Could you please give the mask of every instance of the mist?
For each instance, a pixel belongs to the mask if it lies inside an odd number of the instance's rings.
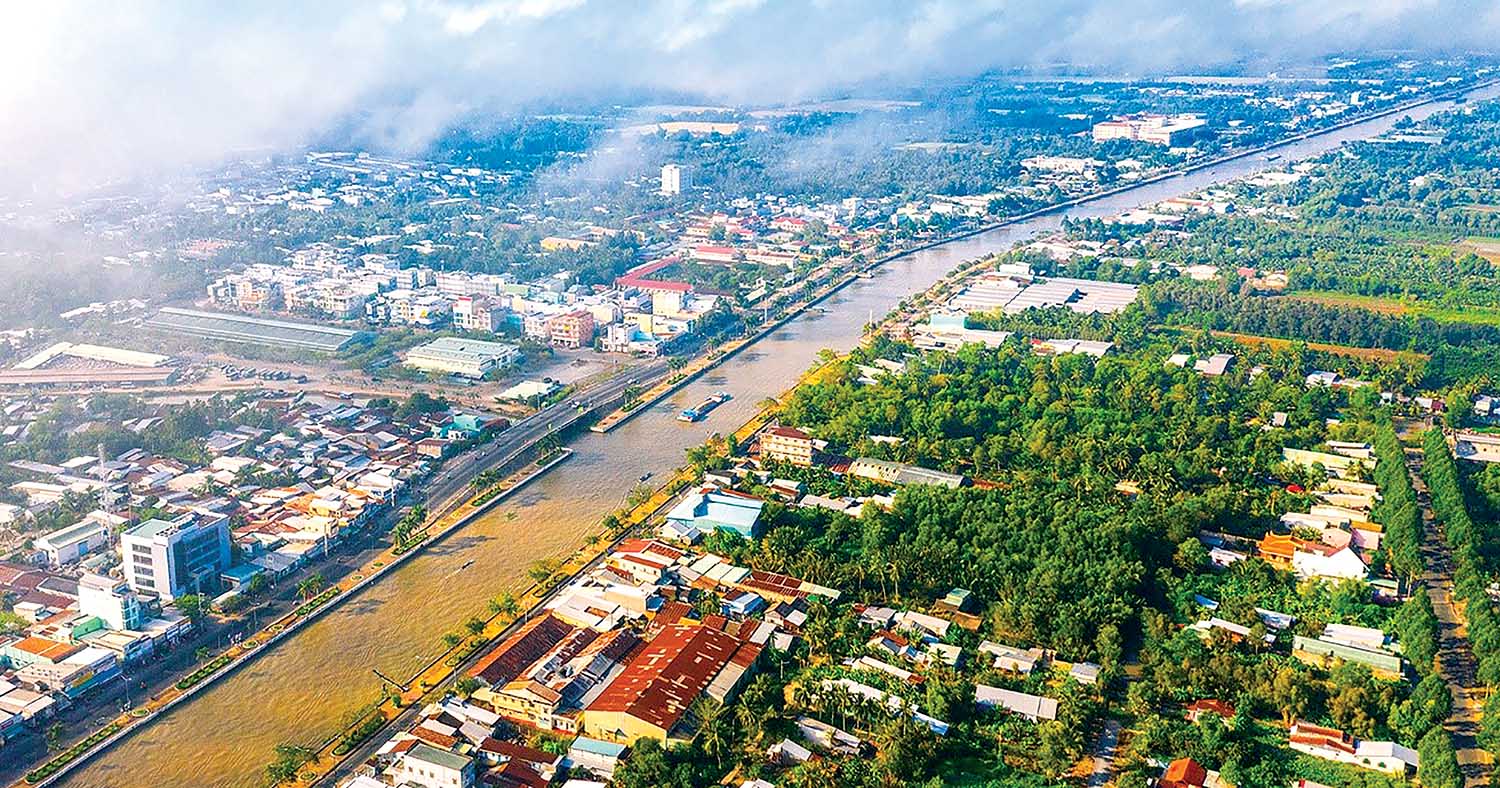
[[[0,19],[0,192],[36,198],[217,163],[248,151],[294,150],[334,128],[349,129],[348,144],[394,152],[415,152],[461,118],[604,100],[621,95],[665,95],[738,105],[771,105],[1009,68],[1062,62],[1119,73],[1158,74],[1266,59],[1315,57],[1357,49],[1399,49],[1436,53],[1491,46],[1500,32],[1500,2],[1420,0],[1174,0],[806,0],[800,3],[771,0],[487,0],[338,0],[199,5],[145,0],[123,4],[68,2],[5,5]]]

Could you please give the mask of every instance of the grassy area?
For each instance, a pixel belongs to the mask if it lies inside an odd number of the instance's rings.
[[[1327,305],[1361,308],[1385,314],[1408,315],[1430,319],[1439,322],[1460,322],[1490,325],[1500,325],[1500,309],[1480,306],[1448,307],[1435,305],[1415,300],[1317,291],[1291,293],[1287,297],[1305,300]]]
[[[1372,360],[1388,363],[1404,360],[1423,362],[1430,360],[1430,356],[1421,353],[1375,348],[1365,348],[1314,342],[1300,342],[1311,350],[1361,359]],[[1215,330],[1210,332],[1213,336],[1230,339],[1247,347],[1265,347],[1273,350],[1288,349],[1301,341]]]

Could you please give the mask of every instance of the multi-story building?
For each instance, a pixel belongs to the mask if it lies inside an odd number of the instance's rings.
[[[783,426],[775,426],[766,430],[762,435],[760,445],[762,457],[782,461],[801,466],[811,466],[814,450],[811,436],[797,429]]]
[[[82,613],[98,617],[112,630],[141,630],[147,619],[145,610],[136,594],[126,581],[93,574],[85,574],[79,581],[78,589],[79,609]]]
[[[680,166],[675,164],[667,164],[662,167],[661,174],[661,193],[667,195],[678,195],[686,188],[691,186],[689,174]]]
[[[420,742],[401,755],[391,769],[391,774],[396,785],[426,788],[473,788],[477,779],[477,765],[473,759]]]
[[[592,314],[585,310],[577,310],[555,316],[548,321],[548,334],[552,343],[561,347],[578,348],[591,345],[594,337],[595,323]]]
[[[461,296],[453,304],[453,323],[456,327],[468,331],[494,332],[503,326],[505,318],[505,309],[484,296]]]
[[[157,596],[167,602],[189,593],[210,593],[218,590],[220,574],[231,565],[230,535],[227,517],[188,513],[169,520],[151,519],[126,531],[121,535],[120,546],[125,576],[131,589],[139,593]]]
[[[447,321],[451,312],[451,305],[447,297],[434,292],[419,292],[411,290],[398,290],[388,293],[391,322],[424,327],[432,327]]]

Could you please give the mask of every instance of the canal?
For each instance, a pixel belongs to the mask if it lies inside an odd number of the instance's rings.
[[[338,731],[342,717],[373,700],[380,685],[371,668],[396,677],[408,676],[441,650],[440,638],[471,615],[482,613],[490,597],[527,586],[526,569],[537,558],[569,554],[647,473],[662,475],[683,462],[685,450],[714,432],[728,433],[755,413],[757,403],[788,388],[824,348],[847,349],[858,343],[865,322],[882,316],[905,297],[924,290],[957,265],[1058,227],[1063,217],[1102,217],[1250,174],[1269,166],[1261,156],[1252,156],[1121,192],[1058,214],[1036,218],[918,252],[883,265],[873,278],[858,280],[822,304],[827,310],[803,315],[610,434],[585,433],[572,444],[576,455],[477,523],[453,535],[226,680],[131,737],[71,776],[66,785],[82,788],[256,786],[276,744],[287,742],[315,745]],[[1283,163],[1320,154],[1350,140],[1376,136],[1391,127],[1399,115],[1361,123],[1279,148]],[[675,414],[719,389],[735,397],[697,425],[676,422]],[[1439,101],[1403,114],[1419,119],[1452,105]],[[1491,86],[1470,96],[1489,99],[1500,92]]]

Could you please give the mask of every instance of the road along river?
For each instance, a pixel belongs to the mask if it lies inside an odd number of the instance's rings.
[[[342,716],[372,701],[380,686],[371,669],[396,677],[407,677],[441,650],[440,637],[483,609],[493,595],[527,586],[526,569],[534,559],[569,554],[647,473],[663,474],[682,463],[685,450],[714,432],[727,433],[753,415],[758,401],[787,389],[824,348],[846,349],[856,344],[868,319],[882,316],[903,299],[930,286],[957,265],[1058,227],[1063,217],[1101,217],[1245,176],[1272,165],[1257,154],[1126,190],[1056,213],[1025,220],[888,261],[872,278],[858,280],[821,304],[826,310],[805,313],[607,436],[585,432],[572,445],[575,456],[473,525],[453,535],[254,662],[76,771],[64,784],[81,788],[256,786],[278,743],[317,744],[338,731]],[[1315,136],[1276,149],[1284,162],[1317,155],[1348,141],[1380,135],[1402,115],[1420,119],[1453,104],[1438,102]],[[735,396],[697,424],[678,423],[675,414],[719,389]],[[1488,86],[1470,95],[1471,100],[1500,95],[1500,89]]]

